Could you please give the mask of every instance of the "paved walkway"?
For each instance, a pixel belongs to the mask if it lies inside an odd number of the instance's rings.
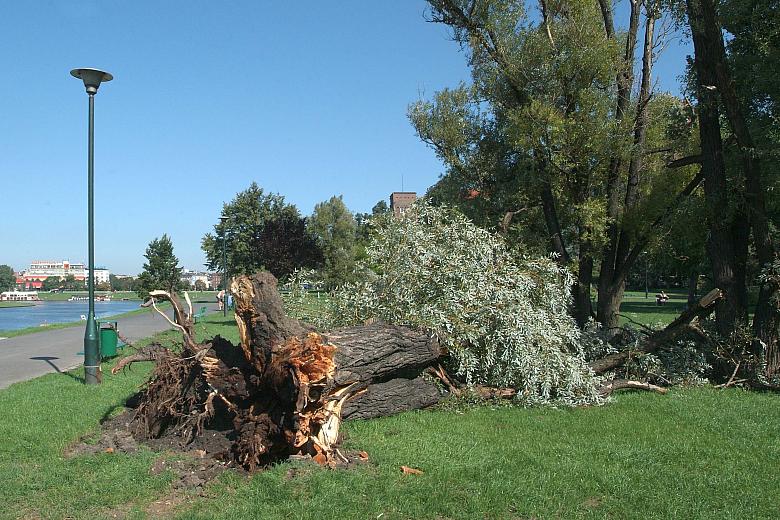
[[[78,353],[83,351],[84,325],[45,331],[0,340],[0,388],[4,388],[16,382],[27,380],[52,372],[62,372],[83,364],[84,358]],[[170,324],[154,311],[146,313],[133,315],[117,319],[119,332],[131,342],[171,328]],[[216,303],[211,304],[194,304],[196,310],[205,305],[210,313],[217,310]]]

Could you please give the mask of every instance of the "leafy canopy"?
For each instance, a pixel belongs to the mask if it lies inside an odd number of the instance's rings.
[[[4,291],[8,290],[13,289],[15,285],[16,279],[13,269],[7,265],[0,265],[0,291]]]
[[[324,255],[324,269],[323,274],[327,286],[332,287],[340,286],[352,279],[355,265],[357,225],[353,216],[344,203],[342,196],[333,196],[328,200],[317,204],[311,217],[308,222],[308,229],[315,238]]]
[[[335,316],[346,322],[359,322],[372,318],[429,329],[435,332],[456,363],[457,372],[470,383],[515,387],[524,401],[575,404],[597,402],[595,379],[585,360],[580,344],[580,331],[567,312],[570,299],[571,274],[550,259],[519,256],[510,252],[502,239],[475,225],[456,210],[419,203],[402,218],[377,219],[367,251],[368,259],[360,264],[364,281],[347,285],[337,294]]]
[[[306,229],[306,224],[295,205],[286,203],[282,195],[264,192],[256,183],[252,183],[248,189],[238,193],[231,202],[224,204],[220,221],[214,225],[214,232],[206,234],[202,240],[202,249],[206,255],[208,268],[223,271],[226,267],[223,263],[223,248],[229,274],[250,274],[265,268],[279,278],[286,276],[297,268],[317,266],[322,260],[322,254],[314,239]]]

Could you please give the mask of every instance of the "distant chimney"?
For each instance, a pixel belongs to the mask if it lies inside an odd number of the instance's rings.
[[[399,217],[404,214],[407,209],[413,204],[417,197],[415,192],[393,192],[390,196],[390,207],[395,217]]]

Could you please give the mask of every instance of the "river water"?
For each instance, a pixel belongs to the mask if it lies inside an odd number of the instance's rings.
[[[80,321],[82,315],[86,315],[89,307],[88,301],[46,301],[37,303],[33,306],[21,307],[0,308],[0,331],[7,331],[43,325]],[[108,317],[138,309],[141,301],[109,301],[107,302],[95,302],[95,314],[98,319]]]

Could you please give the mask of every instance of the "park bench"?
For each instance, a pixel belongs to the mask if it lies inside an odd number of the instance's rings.
[[[207,308],[206,306],[202,306],[198,311],[197,313],[193,315],[193,323],[198,323],[199,319],[201,319],[205,316],[207,312]]]

